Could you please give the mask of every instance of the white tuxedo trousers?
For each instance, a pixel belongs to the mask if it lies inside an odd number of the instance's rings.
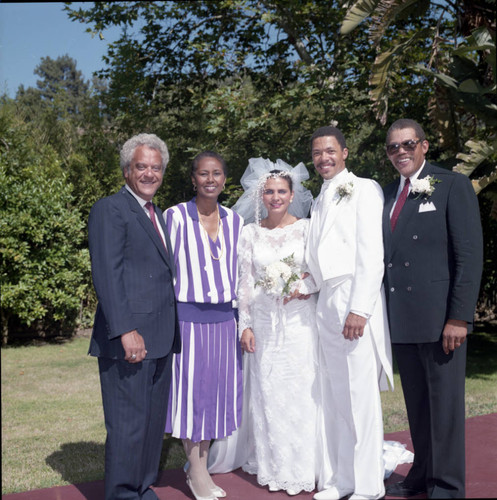
[[[324,463],[328,470],[327,479],[322,488],[334,486],[341,492],[348,493],[352,492],[369,497],[377,498],[384,495],[383,428],[381,404],[377,375],[378,371],[375,353],[375,346],[368,321],[361,339],[351,341],[344,338],[342,332],[345,320],[349,312],[351,280],[349,279],[335,286],[328,282],[324,282],[320,292],[317,307],[317,320],[320,346],[319,359],[321,370],[323,412],[325,433],[323,445],[325,452]]]

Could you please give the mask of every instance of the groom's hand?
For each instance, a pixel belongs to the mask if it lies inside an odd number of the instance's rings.
[[[367,320],[367,319],[361,316],[354,313],[350,312],[347,317],[342,333],[345,338],[351,340],[356,340],[362,337]]]

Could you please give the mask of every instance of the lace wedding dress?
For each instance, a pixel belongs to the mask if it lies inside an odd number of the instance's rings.
[[[244,415],[239,433],[244,436],[244,444],[238,443],[239,453],[246,455],[235,466],[241,466],[247,473],[256,474],[259,485],[268,485],[271,490],[313,491],[315,487],[318,432],[317,426],[319,393],[317,374],[317,332],[315,322],[315,295],[306,300],[293,300],[284,305],[281,293],[272,293],[256,283],[267,275],[266,267],[292,255],[297,268],[304,273],[304,246],[309,225],[309,219],[301,219],[288,226],[271,230],[252,224],[244,227],[239,245],[239,267],[240,277],[238,292],[239,332],[252,327],[256,341],[255,353],[244,353]],[[292,290],[298,287],[303,294],[317,292],[311,276],[292,283]],[[214,460],[219,454],[216,448],[217,441],[210,453]],[[211,464],[210,471],[221,471]]]

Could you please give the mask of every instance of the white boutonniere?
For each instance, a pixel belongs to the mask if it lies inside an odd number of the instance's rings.
[[[348,182],[337,186],[336,191],[339,197],[337,204],[338,205],[343,198],[348,198],[352,195],[353,191],[353,186],[354,188],[353,182]]]
[[[441,182],[439,179],[436,179],[431,176],[426,176],[425,178],[419,179],[415,179],[411,181],[411,192],[417,195],[415,199],[417,199],[422,196],[425,199],[429,198],[433,193],[435,189],[435,184]]]

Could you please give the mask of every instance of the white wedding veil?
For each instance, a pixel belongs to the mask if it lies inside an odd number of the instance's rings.
[[[302,162],[294,167],[292,167],[282,160],[278,158],[274,164],[270,159],[258,158],[250,158],[249,164],[240,181],[243,188],[244,192],[232,208],[236,212],[244,218],[245,224],[255,222],[259,224],[261,219],[267,218],[267,211],[262,202],[262,191],[268,178],[274,175],[269,173],[273,170],[279,170],[289,175],[292,179],[294,194],[293,202],[290,204],[288,212],[296,217],[301,218],[307,217],[309,212],[312,201],[312,195],[310,191],[302,185],[302,181],[309,179],[309,173],[305,166]]]

